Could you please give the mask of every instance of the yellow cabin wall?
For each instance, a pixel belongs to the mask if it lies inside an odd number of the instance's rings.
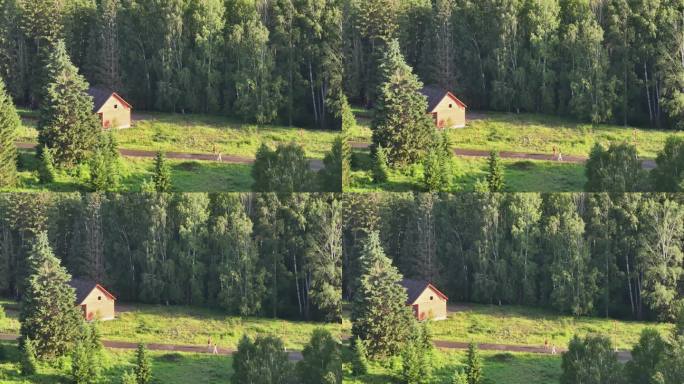
[[[437,114],[436,124],[440,128],[462,128],[466,126],[466,109],[450,97],[447,96],[442,99],[432,112]],[[451,103],[452,107],[448,108]]]
[[[103,127],[107,129],[114,128],[112,129],[131,128],[131,109],[129,108],[118,99],[112,95],[97,113],[101,116]]]
[[[115,301],[110,298],[107,294],[98,288],[96,288],[87,296],[81,304],[81,308],[84,308],[84,315],[87,320],[110,320],[115,318]]]
[[[442,320],[447,318],[447,301],[443,299],[440,295],[431,288],[428,288],[419,296],[413,304],[418,306],[418,319],[421,320],[429,319],[434,320]]]

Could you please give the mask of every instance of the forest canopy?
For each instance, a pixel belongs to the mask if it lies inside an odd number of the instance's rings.
[[[230,0],[179,0],[159,1],[137,0],[0,0],[0,74],[17,104],[35,107],[40,104],[46,58],[59,40],[65,41],[70,58],[91,85],[118,91],[132,103],[135,109],[185,113],[223,113],[260,124],[279,122],[284,124],[327,129],[340,129],[342,104],[341,7],[338,0],[294,1]]]
[[[643,126],[684,128],[684,4],[678,0],[433,0],[348,0],[344,13],[345,91],[352,102],[373,106],[381,76],[377,64],[392,39],[399,39],[405,59],[425,84],[437,85],[454,91],[470,108],[514,112],[558,114],[596,123],[610,122]]]
[[[341,319],[341,203],[331,194],[191,194],[140,193],[136,194],[0,194],[0,294],[21,297],[27,269],[28,256],[38,234],[47,232],[54,253],[71,275],[103,283],[121,300],[162,304],[180,304],[206,306],[223,309],[228,313],[246,316],[257,315],[299,319],[335,321]]]

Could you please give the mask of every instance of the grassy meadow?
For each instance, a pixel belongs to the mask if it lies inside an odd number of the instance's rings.
[[[504,353],[488,351],[480,351],[483,365],[484,384],[557,384],[561,373],[561,360],[559,356],[522,353]],[[351,369],[351,365],[347,363],[343,364],[344,383],[357,384],[382,384],[398,382],[397,376],[401,371],[401,361],[398,357],[394,359],[383,363],[374,362],[370,363],[370,372],[363,376],[353,376]],[[455,370],[465,368],[466,351],[449,351],[436,349],[433,353],[431,360],[433,364],[433,377],[431,382],[435,384],[450,384]],[[347,349],[346,354],[351,353]],[[345,361],[349,361],[348,357]]]
[[[134,128],[113,131],[120,148],[140,150],[213,154],[217,152],[227,155],[254,157],[262,142],[272,146],[282,143],[295,142],[303,146],[308,158],[322,159],[331,148],[338,132],[269,125],[263,126],[245,124],[229,117],[194,114],[182,115],[178,114],[146,113],[134,115]],[[19,133],[19,142],[37,143],[37,132],[35,128],[35,111],[19,110],[24,122]]]
[[[149,351],[152,368],[153,379],[155,383],[173,384],[184,384],[188,383],[207,384],[220,382],[225,383],[229,382],[232,375],[232,358],[228,356],[219,356],[185,353],[173,353]],[[16,343],[6,342],[0,342],[6,354],[6,359],[0,359],[0,383],[7,384],[53,384],[69,382],[70,362],[68,358],[64,359],[60,366],[53,367],[42,363],[37,374],[30,376],[22,376],[19,371],[18,361],[19,353]],[[135,351],[128,351],[104,349],[102,360],[103,365],[102,384],[119,384],[123,373],[134,369]]]
[[[552,154],[554,146],[564,155],[588,156],[595,143],[607,144],[611,142],[628,142],[636,145],[640,156],[644,158],[655,158],[669,136],[676,135],[684,137],[684,132],[680,132],[602,124],[594,125],[578,122],[554,116],[533,114],[520,114],[487,112],[477,114],[477,119],[470,120],[465,129],[453,129],[448,131],[454,147],[464,149],[487,150]],[[369,111],[356,109],[358,126],[349,133],[352,141],[371,142]]]
[[[507,192],[562,192],[583,191],[586,180],[583,164],[563,163],[548,161],[516,160],[502,159]],[[423,190],[423,169],[421,164],[404,171],[390,170],[389,178],[387,182],[379,184],[373,182],[371,169],[372,163],[368,150],[355,150],[351,176],[351,186],[345,192],[404,191]],[[453,168],[452,188],[454,192],[467,191],[473,191],[478,180],[486,180],[488,166],[486,158],[456,157],[453,160]]]
[[[595,317],[576,317],[561,315],[549,310],[518,306],[502,306],[467,304],[450,313],[447,320],[429,323],[433,340],[531,346],[543,346],[546,340],[560,348],[565,348],[574,335],[602,334],[610,337],[619,349],[631,349],[637,342],[643,329],[650,327],[657,329],[665,336],[671,332],[673,325],[664,323],[617,320]],[[345,319],[343,326],[344,334],[351,334],[351,322]]]
[[[181,306],[131,305],[123,304],[118,306],[117,320],[103,322],[98,325],[103,340],[203,346],[207,344],[209,338],[221,348],[236,348],[243,335],[272,334],[281,337],[287,349],[301,350],[308,341],[315,328],[325,327],[334,335],[339,335],[339,324],[332,324],[292,321],[276,319],[230,316],[216,310],[194,307]],[[0,320],[0,333],[18,334],[19,330],[18,312],[8,311],[7,318]]]
[[[184,160],[167,159],[171,172],[173,191],[193,192],[250,191],[253,183],[251,172],[252,165],[242,164],[219,163],[208,161]],[[87,167],[82,168],[82,174],[74,173],[60,173],[54,182],[47,184],[40,183],[37,170],[39,162],[33,151],[20,151],[19,185],[11,191],[49,191],[58,192],[87,191]],[[140,191],[144,182],[152,178],[154,169],[154,160],[150,158],[135,158],[121,157],[121,191],[126,192]]]

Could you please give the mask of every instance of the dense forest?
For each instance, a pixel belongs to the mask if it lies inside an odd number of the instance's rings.
[[[116,90],[131,101],[135,109],[186,113],[223,113],[261,124],[276,122],[292,125],[330,129],[340,129],[342,104],[346,102],[342,90],[342,8],[337,0],[296,1],[236,0],[181,0],[159,1],[137,0],[0,0],[0,73],[16,103],[34,107],[40,104],[49,55],[59,41],[64,41],[71,59],[91,85]]]
[[[682,128],[684,110],[684,4],[678,0],[347,0],[344,13],[345,90],[351,101],[371,106],[375,103],[375,94],[382,77],[379,65],[385,51],[395,38],[399,41],[406,61],[425,84],[435,84],[454,91],[472,109],[487,109],[503,111],[560,114],[596,123],[611,122],[644,126]]]
[[[143,193],[139,194],[5,194],[0,196],[0,294],[21,297],[28,262],[27,257],[37,237],[47,231],[53,252],[72,275],[101,282],[121,300],[152,303],[201,305],[222,308],[227,312],[242,315],[262,315],[301,319],[337,321],[341,316],[341,203],[332,194],[182,194]]]
[[[684,270],[684,207],[679,195],[653,194],[602,194],[466,193],[453,195],[388,193],[384,194],[346,194],[344,200],[343,249],[343,292],[346,299],[353,297],[354,283],[362,263],[359,259],[368,234],[379,230],[383,250],[405,276],[434,281],[454,302],[467,301],[491,304],[514,304],[550,307],[564,313],[642,319],[651,318],[672,319],[682,298]]]

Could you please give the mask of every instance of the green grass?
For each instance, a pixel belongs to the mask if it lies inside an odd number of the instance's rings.
[[[190,383],[207,384],[221,382],[229,382],[232,375],[232,357],[182,353],[170,353],[150,351],[153,378],[155,383],[174,384],[183,384]],[[0,383],[7,384],[53,384],[69,382],[70,361],[66,357],[62,367],[52,367],[46,364],[41,365],[37,374],[28,377],[20,375],[18,364],[19,354],[15,343],[6,342],[2,344],[7,352],[9,361],[0,362]],[[133,369],[135,360],[135,351],[105,350],[102,359],[104,368],[101,383],[106,384],[120,384],[122,374]]]
[[[655,158],[669,136],[674,135],[684,137],[684,132],[680,132],[609,125],[601,125],[595,126],[553,116],[530,114],[511,114],[487,112],[484,119],[470,121],[465,129],[448,130],[454,147],[468,149],[540,153],[552,154],[555,145],[564,155],[587,156],[595,143],[625,142],[636,143],[639,154],[644,158]],[[359,118],[359,124],[352,132],[353,141],[370,141],[371,135],[369,119]]]
[[[583,164],[563,163],[548,161],[508,160],[502,159],[505,169],[506,192],[560,192],[583,191],[586,180]],[[380,184],[373,183],[370,170],[371,162],[368,151],[356,150],[355,155],[355,162],[351,175],[351,186],[347,192],[396,191],[423,190],[423,170],[421,164],[405,171],[391,171],[388,182]],[[454,159],[452,185],[453,191],[473,191],[478,180],[486,179],[488,166],[486,158],[458,157]]]
[[[231,191],[235,192],[250,191],[253,183],[251,175],[251,165],[222,163],[206,161],[169,160],[174,191],[185,192],[210,192]],[[21,164],[19,178],[19,186],[11,190],[23,192],[30,191],[51,191],[56,192],[87,191],[86,176],[75,174],[61,173],[53,183],[47,184],[40,183],[37,172],[38,161],[32,151],[20,151]],[[126,192],[140,191],[144,181],[152,178],[154,167],[154,160],[145,158],[129,158],[123,157],[121,161],[122,165],[122,180],[121,191]]]
[[[548,339],[549,345],[555,345],[560,348],[566,348],[573,335],[601,334],[610,337],[618,348],[630,350],[638,341],[642,330],[648,327],[657,329],[665,336],[671,332],[673,325],[665,323],[645,322],[618,320],[595,317],[576,317],[561,315],[549,310],[518,306],[501,306],[468,304],[449,314],[447,320],[431,322],[430,328],[434,340],[532,346],[543,346]],[[351,334],[351,324],[346,318],[343,324],[343,334]]]
[[[559,356],[521,353],[503,353],[488,351],[480,351],[483,363],[483,375],[485,384],[548,384],[557,383],[561,374],[561,360]],[[344,383],[357,384],[382,384],[399,382],[398,377],[401,371],[401,360],[397,358],[383,363],[374,362],[370,364],[370,373],[359,378],[352,375],[350,364],[345,363],[343,369],[344,375]],[[433,365],[433,377],[431,383],[440,384],[450,384],[455,370],[464,368],[466,359],[465,351],[455,351],[435,350],[430,360]]]
[[[339,324],[331,324],[263,318],[229,316],[220,311],[196,307],[143,305],[120,305],[116,320],[99,323],[99,330],[104,340],[135,342],[148,342],[187,345],[206,345],[209,338],[223,348],[236,348],[243,335],[271,334],[280,337],[288,349],[301,350],[308,341],[315,328],[325,328],[335,335],[339,335],[340,328]],[[6,320],[0,320],[0,333],[18,334],[19,326],[16,312],[9,312]]]
[[[214,153],[214,149],[221,154],[249,157],[253,158],[262,142],[274,146],[280,143],[296,142],[304,147],[307,157],[322,159],[331,148],[338,132],[279,126],[260,126],[245,124],[227,117],[195,114],[183,115],[177,114],[143,113],[143,120],[136,121],[133,128],[113,131],[120,148],[155,151],[160,150],[168,152]],[[34,127],[36,121],[24,118],[24,124],[19,133],[20,141],[29,142],[37,142],[37,133]],[[29,112],[23,111],[21,116],[30,117]]]

